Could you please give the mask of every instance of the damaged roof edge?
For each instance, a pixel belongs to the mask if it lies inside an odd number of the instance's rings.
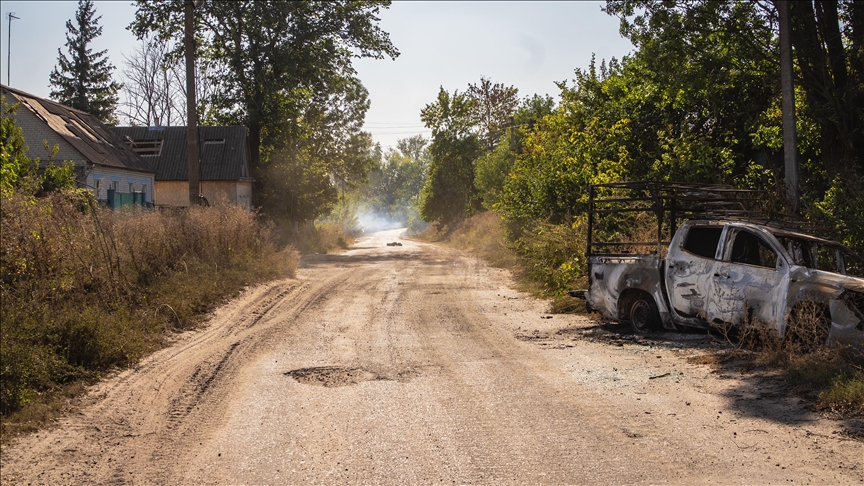
[[[26,109],[31,112],[84,157],[93,164],[126,169],[143,172],[155,173],[157,169],[148,161],[143,159],[123,144],[113,130],[93,115],[22,91],[5,85],[0,85],[1,91],[18,101]]]

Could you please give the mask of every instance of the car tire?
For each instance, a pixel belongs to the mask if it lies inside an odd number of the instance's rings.
[[[630,325],[634,332],[638,334],[644,334],[657,329],[660,320],[657,308],[652,298],[646,295],[640,295],[633,301],[628,314]]]

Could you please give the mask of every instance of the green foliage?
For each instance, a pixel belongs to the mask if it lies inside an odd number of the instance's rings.
[[[501,157],[503,152],[482,163],[482,180],[479,187],[475,185],[475,165],[481,156],[495,149],[512,121],[511,117],[518,104],[516,88],[493,83],[484,77],[478,85],[471,84],[465,94],[455,90],[452,95],[441,87],[436,101],[425,106],[421,112],[421,119],[427,127],[432,129],[431,156],[420,207],[420,216],[427,221],[437,221],[438,228],[447,227],[475,213],[483,204],[479,190],[497,199],[500,188],[490,186],[500,182],[504,174],[494,174],[494,170],[503,170]],[[491,201],[486,204],[490,207],[496,202]]]
[[[836,177],[822,199],[814,204],[813,215],[815,219],[827,222],[834,228],[832,237],[846,244],[860,255],[864,255],[864,211],[864,177],[858,175],[843,179]]]
[[[573,287],[582,274],[585,263],[585,252],[586,218],[570,224],[540,224],[526,233],[513,244],[523,259],[529,278],[540,285],[545,296],[559,296]]]
[[[213,113],[213,122],[242,124],[249,129],[250,168],[258,183],[256,190],[265,208],[284,207],[283,202],[268,202],[266,198],[281,192],[283,186],[267,187],[268,181],[281,181],[272,172],[284,172],[285,147],[295,147],[299,157],[315,158],[299,162],[308,167],[326,167],[339,183],[353,184],[362,181],[370,168],[365,157],[356,157],[366,149],[359,130],[368,105],[367,95],[350,62],[356,57],[395,58],[399,53],[378,25],[379,9],[389,7],[389,1],[356,1],[342,0],[303,2],[246,0],[227,2],[209,2],[195,11],[198,57],[206,59],[212,67],[208,74],[214,93],[207,102]],[[163,39],[183,40],[183,3],[171,0],[151,1],[139,0],[135,21],[129,27],[140,39],[153,32]],[[322,189],[316,185],[311,186],[310,200],[318,200]],[[268,167],[270,154],[276,154],[273,168]],[[327,207],[323,206],[307,213],[319,213]]]
[[[411,220],[417,216],[420,196],[424,184],[427,166],[429,162],[429,153],[426,146],[427,140],[420,135],[398,141],[396,150],[390,150],[385,154],[377,169],[370,173],[369,182],[362,190],[362,211],[367,211],[376,216],[401,225],[408,225]]]
[[[864,416],[864,372],[857,370],[843,370],[846,372],[835,375],[832,379],[829,386],[819,393],[817,404],[818,409],[851,416]]]
[[[479,84],[470,84],[466,93],[471,101],[470,105],[471,111],[470,116],[475,128],[478,137],[484,145],[485,149],[489,151],[493,150],[507,129],[512,124],[510,118],[518,105],[517,90],[514,86],[507,87],[502,83],[495,83],[482,76]]]
[[[33,167],[31,160],[27,157],[28,147],[22,133],[22,129],[17,126],[14,117],[19,105],[7,105],[4,101],[1,108],[2,116],[0,120],[0,194],[6,196],[10,194],[18,184],[19,180],[32,173]]]
[[[98,23],[102,16],[94,18],[95,12],[92,0],[80,0],[74,23],[68,19],[67,24],[66,44],[69,54],[68,58],[58,48],[58,64],[50,74],[51,98],[62,104],[93,114],[105,123],[112,124],[117,123],[114,114],[121,85],[111,80],[111,75],[115,67],[108,62],[105,50],[95,53],[88,47],[92,41],[102,33],[102,28]]]
[[[484,208],[488,210],[493,210],[497,208],[501,199],[501,194],[506,180],[512,169],[515,157],[511,150],[510,142],[505,137],[493,150],[478,158],[475,164],[475,172],[474,183]]]
[[[315,219],[329,211],[336,202],[338,191],[332,183],[326,165],[305,147],[281,149],[270,156],[270,162],[261,175],[264,183],[261,196],[268,214],[273,220],[297,223]]]
[[[4,103],[2,107],[2,121],[0,121],[0,196],[9,197],[17,191],[33,195],[38,192],[47,193],[74,190],[76,185],[74,166],[71,162],[57,166],[51,161],[40,171],[40,159],[30,159],[27,155],[29,148],[23,136],[21,128],[16,125],[14,115],[19,105],[8,106]],[[50,147],[44,142],[50,158],[57,154],[59,147]]]
[[[434,139],[430,148],[431,160],[422,194],[420,213],[425,221],[437,221],[439,227],[447,227],[477,211],[480,203],[473,181],[474,177],[474,162],[481,152],[480,144],[474,135],[463,138],[450,137],[439,133]]]
[[[73,163],[66,163],[60,166],[55,166],[53,162],[50,162],[44,169],[41,178],[41,187],[44,192],[58,192],[66,190],[72,190],[76,188],[76,181]]]

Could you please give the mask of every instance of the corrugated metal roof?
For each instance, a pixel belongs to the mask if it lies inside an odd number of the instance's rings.
[[[247,161],[246,128],[242,126],[203,126],[198,128],[199,134],[200,180],[205,181],[230,180],[238,180],[249,177]],[[159,155],[143,155],[142,158],[152,160],[156,166],[156,180],[188,180],[187,139],[186,126],[174,126],[170,127],[115,127],[114,130],[118,137],[130,144],[158,140],[162,141]]]
[[[115,133],[95,116],[49,100],[44,99],[1,84],[2,91],[12,96],[25,108],[32,112],[88,160],[94,164],[153,173],[157,170],[151,162],[141,157],[122,143]]]

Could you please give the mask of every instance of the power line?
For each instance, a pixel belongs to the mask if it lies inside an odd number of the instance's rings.
[[[374,125],[380,128],[413,128],[426,127],[422,124],[401,124],[397,123],[377,122],[366,122],[363,126],[370,126]]]

